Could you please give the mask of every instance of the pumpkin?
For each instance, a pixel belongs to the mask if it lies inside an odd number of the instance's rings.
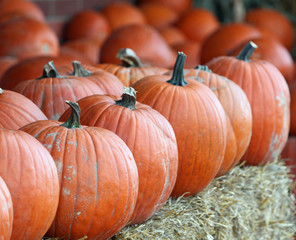
[[[166,5],[160,3],[152,2],[140,4],[140,9],[143,13],[145,17],[148,24],[156,28],[157,29],[161,29],[175,23],[179,17],[177,13]]]
[[[80,239],[85,236],[91,240],[107,239],[116,233],[128,223],[135,206],[138,190],[138,177],[137,168],[132,154],[126,145],[120,138],[110,131],[100,128],[81,126],[79,120],[80,109],[77,103],[66,101],[71,106],[72,112],[68,120],[64,123],[51,120],[40,121],[29,124],[23,127],[22,130],[29,133],[37,139],[44,145],[53,158],[57,166],[60,185],[60,198],[56,216],[46,236],[67,240],[74,239]]]
[[[187,41],[187,38],[183,32],[178,28],[174,26],[168,26],[158,30],[161,35],[165,40],[169,46],[173,46],[179,44],[181,44]]]
[[[91,65],[96,64],[99,62],[100,49],[101,47],[102,41],[92,38],[85,38],[81,39],[77,39],[64,42],[61,46],[64,49],[72,49],[78,52],[83,56],[89,61]]]
[[[102,13],[110,24],[111,31],[113,31],[122,27],[125,26],[136,24],[143,25],[141,24],[146,24],[146,20],[144,15],[139,8],[138,8],[130,3],[126,2],[113,2],[108,4],[102,9]]]
[[[244,42],[249,41],[256,38],[261,36],[260,31],[251,25],[246,23],[226,23],[228,24],[221,25],[218,29],[208,36],[208,37],[204,42],[201,49],[201,64],[206,65],[208,61],[209,61],[215,57],[228,55],[231,50],[237,47]]]
[[[0,86],[4,89],[11,90],[19,83],[25,80],[28,80],[38,78],[42,75],[44,65],[51,61],[54,61],[55,66],[59,66],[69,64],[74,60],[78,60],[84,64],[91,64],[90,62],[81,58],[76,58],[80,53],[70,52],[65,49],[65,52],[63,49],[60,57],[43,56],[39,57],[35,57],[27,59],[21,60],[6,70],[0,80]]]
[[[60,72],[62,76],[63,75],[68,75],[69,77],[73,76],[74,77],[86,78],[92,81],[97,84],[104,93],[112,95],[119,96],[121,95],[124,88],[123,84],[121,82],[117,77],[110,73],[99,68],[97,68],[93,66],[87,65],[83,65],[83,67],[79,61],[73,61],[71,67],[70,64],[58,67],[58,72]]]
[[[50,154],[40,142],[30,135],[20,130],[11,130],[0,127],[0,175],[5,182],[11,194],[13,205],[13,223],[11,239],[21,239],[40,240],[44,235],[50,226],[55,216],[58,204],[59,196],[59,186],[57,169]]]
[[[293,49],[295,36],[294,33],[294,28],[292,23],[288,17],[276,9],[266,8],[256,8],[248,11],[245,16],[245,21],[255,26],[265,30],[269,32],[286,47],[289,51]]]
[[[251,60],[256,59],[266,60],[274,65],[283,75],[289,85],[294,81],[293,77],[294,65],[292,57],[288,50],[278,41],[273,38],[267,37],[260,37],[252,40],[258,47],[250,57]],[[245,42],[236,48],[231,51],[230,55],[237,56],[239,53],[248,42]]]
[[[238,84],[245,92],[251,105],[253,122],[252,131],[252,135],[250,145],[242,159],[249,165],[262,165],[277,158],[282,150],[287,140],[289,130],[290,116],[290,95],[288,86],[283,76],[277,68],[270,63],[262,60],[250,60],[250,56],[257,47],[253,42],[249,42],[237,57],[227,56],[218,57],[207,63],[208,67],[214,72],[218,74],[226,77]]]
[[[88,38],[96,39],[98,41],[103,42],[109,34],[111,30],[109,24],[107,20],[102,13],[97,11],[88,9],[86,10],[80,11],[73,16],[68,22],[65,27],[64,34],[65,40],[72,40]]]
[[[3,128],[14,129],[18,129],[23,126],[31,122],[39,120],[44,120],[48,118],[44,114],[32,101],[20,94],[9,90],[2,90],[0,87],[0,127]]]
[[[177,0],[140,0],[141,3],[148,3],[152,2],[155,3],[159,3],[169,7],[175,11],[180,14],[185,11],[191,8],[193,1],[191,0],[181,0],[183,1]]]
[[[252,133],[252,113],[250,104],[246,95],[242,89],[234,82],[220,75],[214,73],[206,66],[199,65],[194,69],[188,69],[184,70],[185,77],[189,79],[193,79],[202,83],[209,87],[218,98],[226,114],[227,124],[227,144],[223,161],[216,177],[223,175],[239,162],[247,149],[249,145]]]
[[[208,36],[219,28],[220,24],[216,16],[210,11],[206,9],[202,8],[192,8],[192,9],[184,13],[181,17],[177,23],[177,27],[191,40],[200,43],[201,45]]]
[[[9,56],[2,56],[4,57],[0,57],[0,80],[1,78],[6,71],[12,66],[18,62],[18,58]]]
[[[23,16],[27,17],[43,22],[45,22],[45,16],[41,8],[35,3],[31,1],[23,0],[14,0],[4,1],[2,0],[0,4],[0,18],[6,17],[8,19],[9,17],[18,16]]]
[[[120,49],[116,56],[122,61],[122,65],[103,63],[94,65],[94,67],[100,68],[106,71],[111,73],[120,79],[124,86],[128,87],[138,80],[148,75],[161,74],[162,74],[168,71],[168,69],[167,68],[148,66],[143,66],[143,65],[138,57],[132,49],[126,48],[122,48],[124,49]]]
[[[9,191],[4,181],[0,175],[0,207],[1,205],[0,212],[0,239],[3,240],[10,240],[12,230],[13,218],[13,206],[11,196]]]
[[[168,75],[161,75],[147,76],[136,82],[132,86],[137,92],[138,101],[152,107],[166,117],[171,124],[175,132],[178,145],[178,155],[179,161],[177,179],[171,196],[193,195],[201,191],[211,182],[218,172],[224,156],[226,145],[226,116],[221,104],[215,94],[205,85],[193,79],[184,78],[183,70],[186,57],[185,53],[179,52],[172,77]]]
[[[158,211],[164,204],[170,195],[175,183],[177,173],[178,155],[177,143],[173,129],[167,120],[159,113],[148,106],[137,102],[135,92],[132,88],[125,88],[122,98],[105,95],[95,95],[84,98],[78,101],[81,108],[81,123],[90,126],[102,127],[112,131],[122,138],[133,154],[137,165],[139,176],[139,191],[135,209],[131,218],[131,224],[142,223],[148,219]],[[69,114],[69,109],[61,116],[61,120],[65,119]]]
[[[23,18],[14,18],[1,24],[0,33],[0,56],[10,56],[17,57],[20,59],[30,58],[31,57],[45,55],[57,56],[59,53],[59,41],[57,36],[55,32],[45,23],[29,18]]]
[[[29,80],[23,81],[14,87],[13,91],[20,93],[28,98],[36,104],[43,112],[47,118],[57,120],[67,107],[65,100],[70,100],[75,101],[83,97],[94,94],[104,94],[103,90],[97,85],[93,82],[87,79],[79,79],[72,77],[62,77],[57,71],[53,63],[54,62],[50,62],[45,65],[43,70],[43,74],[40,78]]]
[[[101,48],[100,63],[110,63],[121,64],[120,60],[116,58],[118,51],[122,48],[130,48],[134,50],[137,55],[143,63],[148,65],[169,68],[174,65],[175,53],[168,45],[158,32],[157,30],[152,27],[148,25],[130,25],[118,29],[109,35],[109,36],[103,44]]]

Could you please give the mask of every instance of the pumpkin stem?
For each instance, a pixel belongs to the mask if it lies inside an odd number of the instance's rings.
[[[131,87],[124,87],[124,91],[121,97],[123,97],[119,100],[115,101],[116,105],[122,106],[127,108],[131,110],[136,109],[136,91]]]
[[[74,70],[72,74],[71,74],[72,76],[81,77],[86,77],[91,75],[92,73],[92,72],[85,69],[83,67],[79,61],[72,61],[72,65]]]
[[[195,69],[208,72],[212,72],[208,67],[207,65],[199,65],[194,68]]]
[[[121,49],[120,49],[116,56],[118,58],[122,61],[122,66],[127,67],[141,67],[143,66],[140,60],[136,54],[132,49],[128,48],[123,48]]]
[[[184,71],[183,73],[184,67],[186,56],[183,52],[178,52],[177,58],[175,63],[173,71],[173,75],[171,79],[167,81],[169,83],[173,85],[180,86],[184,86],[188,84],[184,77]]]
[[[250,41],[241,51],[237,57],[237,59],[249,62],[250,60],[250,58],[255,49],[257,49],[258,48],[256,44],[254,42]]]
[[[37,79],[48,78],[65,78],[63,77],[58,73],[56,68],[53,62],[54,61],[49,61],[43,68],[43,72],[42,76]]]
[[[80,108],[78,104],[79,103],[73,102],[66,100],[66,103],[70,106],[72,110],[71,114],[67,120],[67,121],[60,125],[70,129],[77,128],[81,128],[80,119]]]
[[[3,92],[3,89],[1,87],[0,89],[0,94],[4,93]]]

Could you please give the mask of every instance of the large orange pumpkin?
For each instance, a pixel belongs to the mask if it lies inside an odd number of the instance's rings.
[[[13,91],[7,90],[2,90],[0,87],[0,127],[4,128],[13,129],[18,129],[23,126],[31,122],[39,120],[43,120],[48,119],[41,110],[30,100],[24,96],[20,94]]]
[[[176,183],[172,193],[173,196],[188,195],[193,195],[201,191],[211,182],[218,172],[224,156],[226,145],[226,120],[225,113],[216,95],[205,85],[193,79],[184,78],[183,71],[186,55],[179,52],[172,77],[168,75],[156,75],[143,78],[132,85],[137,92],[138,101],[151,106],[165,116],[171,124],[175,132],[178,145],[179,162],[178,173]]]
[[[173,66],[175,57],[175,53],[168,45],[156,29],[148,25],[129,25],[116,30],[108,37],[102,46],[101,50],[100,61],[102,63],[111,63],[120,64],[121,62],[116,56],[119,50],[123,48],[130,48],[134,50],[137,55],[141,60],[144,64],[148,64],[154,66],[169,68]]]
[[[122,138],[132,152],[136,162],[139,174],[139,193],[135,209],[131,219],[132,224],[144,222],[159,210],[164,204],[170,195],[175,183],[177,174],[178,154],[177,144],[174,132],[168,121],[159,113],[147,105],[136,102],[135,91],[131,88],[126,88],[121,98],[104,95],[95,95],[84,98],[78,101],[81,108],[81,123],[86,125],[106,128],[112,131]],[[70,114],[68,109],[60,118],[64,119]]]
[[[296,81],[294,81],[290,86],[291,101],[290,108],[290,134],[292,135],[296,135]]]
[[[247,97],[243,90],[234,82],[220,75],[214,73],[206,66],[199,65],[194,69],[185,69],[184,74],[187,79],[193,79],[208,86],[215,94],[218,98],[226,114],[227,124],[227,144],[223,160],[217,176],[220,176],[224,174],[240,161],[242,157],[249,145],[252,133],[252,114],[250,105]]]
[[[52,62],[45,65],[43,70],[43,74],[40,78],[29,80],[23,81],[14,87],[13,91],[20,93],[28,98],[32,101],[41,109],[48,119],[52,119],[57,120],[67,107],[65,100],[76,101],[81,98],[89,95],[98,94],[104,94],[103,90],[95,83],[85,78],[81,79],[73,77],[66,77],[60,76]]]
[[[277,68],[268,62],[260,60],[250,60],[251,55],[257,46],[251,41],[241,52],[237,57],[227,56],[218,57],[214,59],[207,64],[212,71],[218,74],[226,77],[238,84],[245,92],[251,105],[253,122],[251,142],[248,149],[242,159],[248,164],[253,165],[261,165],[273,160],[279,156],[287,140],[289,130],[290,116],[290,95],[288,86],[283,76]]]
[[[120,79],[124,86],[128,87],[138,80],[144,77],[149,75],[162,74],[168,71],[169,69],[155,66],[144,66],[133,50],[128,48],[120,49],[116,56],[123,62],[120,66],[119,64],[103,63],[94,65],[94,67],[100,68],[106,71],[111,73]]]
[[[3,240],[10,240],[12,230],[13,222],[13,205],[10,193],[4,181],[0,176],[0,225],[0,239]]]
[[[54,220],[48,232],[48,236],[66,240],[75,239],[80,239],[85,236],[91,240],[107,239],[111,237],[127,224],[130,218],[135,206],[138,190],[138,177],[137,168],[132,154],[124,142],[115,134],[105,129],[85,126],[81,126],[79,120],[80,109],[78,105],[72,102],[68,102],[73,111],[68,120],[64,123],[51,120],[40,121],[24,126],[22,130],[28,132],[41,142],[52,156],[57,166],[60,184],[60,195],[58,209]]]
[[[0,175],[5,182],[11,194],[13,205],[13,224],[11,240],[27,239],[34,240],[40,240],[44,235],[50,226],[55,216],[59,199],[59,186],[57,170],[52,157],[45,147],[32,136],[20,130],[9,130],[4,128],[0,128]]]
[[[1,24],[0,33],[0,56],[14,56],[20,59],[30,58],[31,57],[45,55],[57,56],[59,53],[59,42],[58,38],[56,34],[47,24],[34,19],[21,17],[22,18],[14,18],[8,21]]]

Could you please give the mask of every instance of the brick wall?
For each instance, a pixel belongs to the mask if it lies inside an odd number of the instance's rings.
[[[34,2],[42,9],[46,17],[46,19],[49,24],[57,33],[61,38],[64,25],[74,14],[82,10],[87,9],[101,9],[108,3],[117,1],[119,0],[31,0]],[[131,2],[135,2],[132,0],[120,0],[122,1]]]

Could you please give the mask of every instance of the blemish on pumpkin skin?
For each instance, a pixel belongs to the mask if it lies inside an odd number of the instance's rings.
[[[62,191],[64,196],[68,196],[72,194],[71,193],[70,190],[69,190],[64,187],[63,186],[63,190]]]

